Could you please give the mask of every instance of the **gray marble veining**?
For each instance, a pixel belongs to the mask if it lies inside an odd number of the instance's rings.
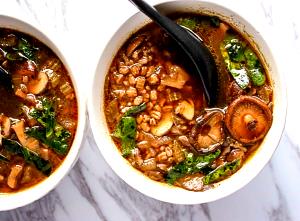
[[[66,13],[68,2],[67,0],[61,1],[33,1],[35,2],[28,0],[17,0],[16,2],[18,3],[20,8],[29,16],[33,18],[36,22],[40,23],[47,20],[50,23],[46,25],[48,25],[55,28],[57,30],[63,31],[67,30]],[[41,11],[46,12],[48,13],[41,13]],[[51,19],[48,18],[51,17]],[[42,24],[45,25],[45,23]]]
[[[261,2],[261,6],[265,16],[265,18],[268,22],[269,25],[273,25],[272,7],[272,3],[271,5],[269,0],[267,1],[263,1]]]

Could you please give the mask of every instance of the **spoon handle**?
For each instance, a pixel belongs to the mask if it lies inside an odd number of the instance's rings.
[[[1,65],[0,68],[0,85],[4,86],[6,89],[7,87],[7,89],[12,91],[13,88],[12,83],[12,79],[11,74],[9,74]]]
[[[187,31],[180,26],[173,22],[172,20],[165,16],[162,16],[155,8],[144,1],[142,0],[128,0],[132,3],[138,8],[161,27],[167,31],[170,35],[173,38],[178,42],[182,44],[182,40],[183,42],[185,40],[187,35],[186,34]],[[191,40],[194,37],[190,36]]]
[[[153,7],[148,4],[142,0],[128,0],[132,3],[141,11],[156,23],[168,33],[180,46],[190,58],[198,72],[202,85],[205,96],[207,100],[208,104],[212,105],[216,102],[216,98],[215,85],[216,80],[212,79],[216,72],[214,60],[210,53],[206,47],[202,42],[201,39],[197,38],[196,36],[180,26],[167,17],[162,15]]]

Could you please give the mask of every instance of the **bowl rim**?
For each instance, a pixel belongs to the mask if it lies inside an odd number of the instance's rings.
[[[77,100],[78,114],[78,124],[73,142],[67,155],[61,164],[51,175],[35,185],[19,191],[10,193],[0,193],[0,211],[10,210],[27,205],[41,198],[54,189],[67,174],[77,161],[83,138],[84,131],[86,126],[86,99],[79,86],[73,68],[68,60],[70,60],[66,57],[66,53],[62,48],[58,48],[58,41],[57,44],[45,30],[37,25],[15,16],[7,15],[0,15],[0,27],[12,29],[28,35],[40,41],[49,48],[57,55],[64,65],[70,77],[73,84]]]
[[[276,73],[276,77],[279,79],[275,86],[280,88],[280,94],[275,98],[278,103],[276,107],[276,122],[274,122],[267,136],[269,137],[270,131],[274,132],[272,143],[273,145],[266,148],[258,148],[264,150],[260,155],[254,154],[246,164],[232,176],[219,183],[222,183],[212,190],[201,192],[193,192],[185,190],[177,190],[176,187],[170,187],[152,180],[147,177],[129,164],[125,158],[121,164],[122,159],[115,159],[111,156],[117,157],[111,151],[104,147],[104,140],[111,144],[111,138],[99,133],[102,132],[107,132],[106,119],[102,119],[100,115],[97,115],[102,107],[103,103],[99,95],[95,91],[100,92],[103,88],[98,90],[97,87],[100,88],[97,84],[97,76],[101,70],[103,63],[107,56],[107,51],[111,49],[109,45],[114,40],[124,26],[129,26],[130,22],[140,17],[144,17],[145,24],[147,20],[140,12],[134,14],[121,24],[112,36],[108,41],[99,60],[93,76],[93,83],[88,100],[88,109],[91,128],[98,148],[103,156],[105,160],[115,173],[130,186],[142,193],[150,197],[161,201],[178,204],[195,204],[211,202],[227,196],[242,188],[257,176],[271,158],[279,143],[284,130],[287,107],[286,91],[285,82],[272,51],[264,36],[259,33],[251,22],[234,10],[213,2],[205,0],[181,0],[179,1],[170,1],[159,3],[155,7],[160,10],[166,10],[167,6],[174,5],[191,4],[196,6],[200,4],[208,8],[217,8],[225,11],[233,16],[230,19],[236,18],[244,27],[248,27],[258,35],[268,53],[269,60],[273,61],[272,70]],[[233,177],[237,177],[237,174],[241,174],[241,171],[246,171],[245,166],[250,174],[243,179],[234,183],[234,188],[227,188],[225,192],[215,191],[222,186],[227,185],[229,181],[233,183]],[[250,162],[254,162],[253,158],[259,159],[260,164],[255,166],[255,170],[248,166]],[[127,38],[119,45],[123,45],[126,40],[129,36],[122,36]],[[102,123],[106,128],[101,128],[98,123]],[[134,176],[135,182],[127,177]],[[141,27],[129,31],[135,32]],[[113,149],[118,149],[113,143]],[[181,197],[172,196],[172,193]],[[261,145],[265,146],[265,140]],[[107,74],[107,68],[106,72],[101,74]],[[142,175],[145,179],[140,178]],[[254,43],[258,45],[259,42]],[[96,107],[98,104],[102,105]],[[167,189],[173,189],[170,191]],[[128,167],[130,167],[133,172]]]

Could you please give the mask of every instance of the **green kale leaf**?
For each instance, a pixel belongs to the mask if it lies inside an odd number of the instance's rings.
[[[42,109],[33,109],[29,114],[39,122],[41,126],[37,126],[27,129],[26,128],[26,133],[31,136],[39,140],[43,143],[47,145],[51,148],[57,153],[62,155],[66,154],[69,148],[68,142],[68,138],[71,137],[71,133],[65,129],[60,125],[56,122],[55,113],[53,103],[46,98],[42,98],[41,102],[42,104]]]
[[[14,154],[15,154],[19,155],[23,157],[27,163],[31,163],[40,171],[44,174],[48,176],[51,174],[52,169],[52,165],[49,161],[45,160],[42,158],[36,153],[22,146],[21,144],[14,140],[3,138],[2,139],[2,146],[8,151]]]
[[[230,162],[223,165],[217,168],[206,175],[204,176],[203,181],[203,182],[205,185],[213,183],[221,180],[227,177],[235,172],[239,167],[241,163],[241,161],[240,160],[236,160],[231,162]]]
[[[136,130],[136,121],[134,117],[128,116],[126,117],[122,117],[119,122],[115,130],[112,134],[112,136],[120,139],[121,141],[122,153],[124,157],[128,156],[135,147],[136,146],[135,142]]]
[[[168,183],[170,184],[174,184],[174,182],[178,179],[187,175],[193,174],[199,172],[201,172],[204,168],[208,166],[220,155],[221,152],[222,151],[218,150],[213,153],[212,153],[205,155],[196,156],[192,153],[188,153],[186,156],[185,160],[172,167],[168,172],[165,178]]]
[[[251,49],[246,43],[242,41],[236,36],[232,35],[228,35],[220,45],[220,50],[227,68],[240,88],[245,89],[247,88],[251,80],[254,86],[261,86],[266,82],[266,78],[262,71],[260,62],[255,54]]]
[[[245,51],[246,65],[249,71],[249,76],[251,80],[255,86],[261,86],[265,84],[266,80],[266,78],[262,71],[261,65],[255,53],[249,48],[248,47]]]
[[[265,84],[266,78],[264,74],[262,72],[260,68],[253,68],[255,69],[250,69],[249,72],[250,79],[251,79],[253,84],[256,86],[261,86]]]
[[[114,137],[119,138],[121,141],[122,154],[125,158],[126,157],[131,154],[132,151],[136,146],[135,138],[137,129],[136,120],[133,116],[145,110],[146,109],[146,105],[144,102],[143,104],[130,108],[121,118],[116,127],[114,131],[111,135]]]
[[[245,59],[244,53],[245,47],[245,43],[241,41],[237,37],[229,35],[224,41],[225,45],[225,48],[227,51],[231,61],[238,62],[244,61]]]

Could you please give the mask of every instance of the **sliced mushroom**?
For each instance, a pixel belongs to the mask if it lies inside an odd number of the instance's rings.
[[[192,120],[194,116],[194,104],[192,100],[186,101],[187,100],[182,100],[184,101],[179,102],[175,109],[175,113],[177,114],[181,114],[182,116],[188,120]]]
[[[149,158],[151,159],[144,160],[142,164],[138,167],[143,171],[148,171],[155,170],[157,166],[155,158]]]
[[[37,153],[39,153],[40,148],[39,145],[39,141],[36,139],[32,137],[28,137],[25,133],[25,127],[24,122],[25,121],[21,120],[17,122],[11,127],[15,132],[18,138],[18,139],[23,146]]]
[[[234,162],[232,161],[237,160],[239,159],[242,160],[245,156],[245,152],[240,149],[233,149],[233,151],[232,149],[228,155],[227,154],[226,160],[230,162]]]
[[[11,125],[11,121],[10,118],[4,115],[1,115],[0,117],[1,123],[2,133],[4,137],[8,137],[10,134]]]
[[[34,175],[34,167],[33,169],[32,165],[29,165],[25,166],[23,173],[22,178],[20,183],[22,184],[29,183],[32,179]]]
[[[199,173],[191,175],[187,176],[186,176],[177,180],[176,183],[177,185],[181,186],[181,187],[191,191],[201,191],[203,188],[203,175]]]
[[[119,106],[118,99],[117,98],[113,99],[108,105],[108,109],[107,107],[106,111],[107,120],[109,123],[113,123],[118,121],[120,117],[119,110]]]
[[[16,71],[13,73],[17,75],[22,75],[33,76],[37,73],[37,69],[36,65],[33,61],[27,60],[20,65],[18,65]]]
[[[146,36],[144,35],[140,35],[138,36],[131,42],[127,48],[126,53],[127,56],[131,56],[132,52],[133,53],[135,49],[137,49],[140,44],[144,41]]]
[[[157,148],[163,145],[167,145],[171,143],[172,143],[172,138],[168,136],[162,136],[158,138],[155,138],[153,142],[151,142],[151,145],[156,148]]]
[[[215,110],[210,111],[203,116],[197,120],[197,124],[193,127],[190,136],[190,142],[193,146],[194,148],[197,152],[206,153],[214,151],[218,148],[223,144],[225,135],[224,136],[223,123],[224,115],[223,111],[218,109],[213,109]]]
[[[7,179],[7,184],[10,188],[15,189],[17,186],[18,182],[23,170],[23,165],[15,165],[13,166],[12,167],[10,173]]]
[[[250,96],[241,96],[230,104],[226,112],[225,118],[225,122],[226,126],[233,138],[243,143],[247,144],[254,143],[264,138],[270,128],[272,121],[272,113],[267,104],[260,99],[256,97]]]
[[[169,62],[167,62],[165,66],[166,70],[167,70],[167,74],[163,76],[161,80],[161,84],[164,85],[171,87],[177,88],[178,89],[182,89],[186,82],[189,80],[189,76],[184,69],[176,65],[172,64]]]
[[[24,131],[25,131],[25,125],[23,120],[21,120],[17,122],[13,125],[12,124],[12,128],[15,132],[18,138],[18,139],[23,146],[25,145],[27,140],[27,136]]]
[[[191,147],[191,144],[187,136],[183,135],[181,136],[179,136],[178,139],[181,143],[183,146],[187,147]]]
[[[171,112],[167,112],[163,114],[161,119],[156,125],[151,128],[151,133],[156,136],[162,136],[164,135],[172,128],[173,124],[172,114]]]
[[[48,83],[48,78],[47,74],[43,71],[40,71],[38,74],[36,79],[32,79],[31,82],[30,80],[27,86],[29,92],[33,94],[39,94],[43,92],[45,90]]]

